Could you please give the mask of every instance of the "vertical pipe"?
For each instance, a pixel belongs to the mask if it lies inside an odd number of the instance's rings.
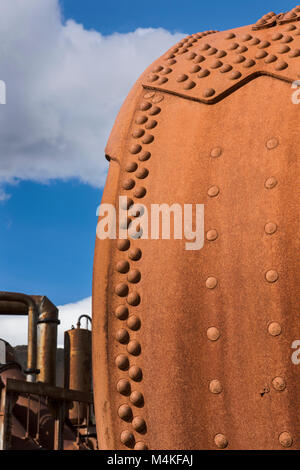
[[[27,367],[27,375],[26,380],[29,382],[36,382],[36,370],[37,362],[36,358],[37,344],[37,315],[36,310],[33,306],[29,306],[28,311],[28,344]]]
[[[40,371],[38,377],[38,381],[56,386],[56,364],[57,342],[57,327],[59,323],[58,316],[58,309],[51,303],[47,297],[42,297],[38,303],[39,307],[39,316],[37,330],[37,366]]]

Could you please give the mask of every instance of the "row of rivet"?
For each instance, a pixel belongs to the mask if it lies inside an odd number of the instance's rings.
[[[228,79],[235,81],[242,77],[242,71],[238,70],[233,70],[231,63],[225,63],[218,59],[227,56],[226,51],[217,49],[206,42],[199,47],[200,55],[192,51],[185,55],[187,60],[194,60],[195,65],[190,70],[191,74],[198,73],[197,78],[201,79],[209,76],[211,72],[208,68],[203,68],[198,64],[206,60],[206,57],[201,54],[205,53],[207,57],[215,55],[216,58],[209,66],[211,70],[219,69],[220,73],[228,73]],[[288,67],[288,62],[281,60],[274,54],[268,53],[265,49],[271,46],[271,42],[266,40],[262,40],[249,34],[242,35],[242,42],[248,42],[249,46],[255,46],[259,49],[254,58],[258,60],[264,59],[265,64],[274,64],[275,71],[282,71]],[[238,54],[232,61],[233,64],[241,64],[243,68],[247,69],[256,65],[256,61],[252,58],[247,58],[242,54],[248,51],[248,47],[235,42],[231,42],[227,49]],[[296,49],[292,50],[287,44],[291,43],[294,39],[290,34],[285,36],[281,33],[277,32],[272,36],[272,41],[279,41],[282,43],[277,52],[279,54],[285,54],[289,52],[289,58],[300,57],[300,49]],[[148,79],[151,82],[157,81],[156,83],[160,85],[165,84],[168,80],[166,76],[160,77],[157,73],[159,72],[164,75],[170,74],[173,70],[169,67],[156,66]],[[183,90],[191,90],[198,84],[185,73],[179,75],[176,79],[178,83],[183,82]],[[170,65],[176,64],[174,52],[179,49],[177,48],[172,52],[167,54],[165,58]],[[216,94],[215,88],[206,88],[203,92],[203,97],[210,98]],[[226,34],[226,39],[230,39],[237,38],[235,34],[231,32]],[[300,30],[297,30],[296,34],[300,34]]]
[[[217,32],[218,31],[204,31],[206,32],[190,35],[183,39],[172,48],[163,58],[167,65],[161,64],[155,66],[148,77],[148,81],[152,83],[153,81],[157,85],[163,85],[168,81],[168,77],[166,75],[170,74],[174,70],[170,67],[177,63],[176,56],[183,54],[186,54],[189,50],[188,48],[196,46],[198,40],[210,34]]]
[[[221,383],[218,379],[213,379],[209,385],[209,391],[213,394],[217,395],[222,393],[223,387]],[[217,327],[214,326],[207,329],[207,337],[210,341],[215,342],[219,340],[221,333]],[[282,331],[281,325],[276,322],[271,322],[268,326],[268,332],[271,336],[275,337],[280,335]],[[286,381],[281,377],[275,377],[272,381],[273,388],[277,391],[284,391],[286,388]],[[291,435],[285,432],[280,434],[279,441],[282,446],[287,447],[291,446],[293,441]],[[228,444],[227,438],[222,434],[217,434],[215,437],[215,443],[218,448],[226,448]],[[277,281],[279,276],[276,270],[270,270],[266,272],[265,277],[268,282],[273,283]],[[265,225],[265,232],[270,235],[274,234],[277,229],[277,224],[270,222]],[[212,229],[206,232],[206,237],[208,241],[215,241],[218,237],[218,233],[216,229]],[[218,284],[216,277],[208,277],[206,281],[206,287],[209,289],[214,289]],[[278,146],[279,142],[275,137],[266,141],[266,146],[270,151]],[[277,184],[277,180],[273,177],[267,179],[265,185],[266,189],[273,189]],[[213,158],[219,158],[222,154],[222,147],[217,147],[212,149],[210,156]],[[217,186],[212,186],[208,193],[209,196],[214,197],[219,194],[219,190],[216,190]],[[212,192],[211,188],[215,188]]]
[[[151,155],[150,151],[143,151],[143,145],[147,145],[153,142],[154,136],[146,131],[156,127],[158,123],[151,117],[159,115],[161,109],[155,104],[161,102],[164,96],[153,92],[147,92],[138,109],[143,113],[136,116],[135,123],[137,127],[132,132],[132,139],[140,139],[141,143],[135,143],[131,145],[129,151],[132,156],[137,156],[139,162],[144,162],[150,159]],[[139,283],[141,279],[141,272],[137,269],[131,268],[130,263],[140,260],[142,253],[139,247],[132,247],[129,238],[117,241],[117,250],[128,253],[128,260],[122,260],[117,263],[116,268],[117,272],[123,275],[127,275],[127,282],[122,282],[116,285],[115,290],[116,295],[120,297],[127,297],[127,304],[132,307],[138,306],[141,301],[139,292],[129,292],[129,285]],[[118,408],[118,416],[124,421],[131,423],[133,430],[139,433],[145,434],[147,429],[146,422],[142,416],[134,416],[130,404],[125,403]],[[122,378],[117,382],[117,391],[123,396],[129,396],[129,403],[140,408],[144,406],[144,398],[141,392],[137,390],[132,390],[129,380]],[[126,328],[120,328],[116,334],[116,340],[125,346],[128,354],[137,358],[141,353],[141,344],[135,339],[130,339],[130,334]],[[130,365],[130,361],[126,354],[119,354],[116,358],[116,366],[123,371],[128,371],[129,378],[134,382],[141,382],[143,377],[142,369],[136,365]],[[122,321],[126,321],[127,328],[132,331],[138,331],[141,327],[141,320],[136,314],[130,314],[127,305],[120,305],[115,311],[116,317]],[[133,432],[126,430],[121,433],[120,440],[126,447],[133,447],[137,450],[145,450],[148,446],[142,441],[136,442]],[[132,159],[125,167],[125,171],[132,174],[139,180],[144,180],[149,175],[149,171],[145,166],[140,167],[136,161]],[[140,199],[146,195],[146,188],[142,186],[136,188],[136,181],[132,178],[128,178],[123,181],[122,188],[126,191],[133,190],[133,197]],[[126,210],[130,208],[135,202],[127,196]],[[129,227],[131,221],[129,217],[125,225]]]
[[[279,434],[278,439],[281,446],[287,448],[291,447],[293,443],[293,439],[292,434],[286,431]],[[223,434],[217,434],[214,439],[215,445],[220,449],[224,449],[228,447],[228,441],[225,435]]]

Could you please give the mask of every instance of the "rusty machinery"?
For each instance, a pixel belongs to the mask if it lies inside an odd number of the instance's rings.
[[[28,342],[27,367],[23,372],[14,355],[14,351],[7,342],[0,340],[0,386],[1,390],[0,415],[0,449],[62,449],[69,450],[94,449],[98,446],[93,432],[90,432],[93,418],[92,411],[93,399],[91,391],[91,332],[80,328],[80,317],[77,326],[77,335],[68,335],[73,338],[70,343],[72,349],[67,349],[65,361],[66,370],[71,371],[70,378],[66,384],[65,388],[56,387],[56,361],[57,343],[58,309],[44,296],[32,296],[16,293],[0,292],[0,315],[28,315]],[[80,429],[73,426],[71,420],[67,419],[69,408],[73,419],[75,415]],[[77,375],[78,369],[84,378]]]
[[[84,392],[92,392],[92,372],[91,368],[92,360],[92,351],[91,332],[88,328],[88,322],[92,323],[91,318],[87,315],[81,315],[78,320],[76,327],[65,332],[64,341],[65,366],[64,369],[64,387],[68,389],[78,390]],[[69,419],[75,424],[82,424],[87,417],[86,405],[83,404],[79,405],[78,402],[73,404],[73,407],[69,409]],[[86,320],[86,328],[81,328],[81,321],[84,317]]]
[[[185,250],[185,240],[152,240],[145,237],[96,240],[94,266],[93,315],[93,373],[98,439],[102,449],[300,449],[300,367],[291,362],[291,345],[299,336],[299,166],[300,135],[298,131],[299,107],[293,82],[299,78],[300,36],[300,6],[285,14],[268,13],[254,25],[221,32],[207,31],[185,37],[150,66],[135,84],[120,111],[107,144],[106,153],[110,166],[102,201],[119,209],[119,196],[127,196],[123,210],[141,202],[151,214],[151,204],[205,204],[205,243],[201,250]],[[129,216],[128,224],[135,220],[133,212]]]

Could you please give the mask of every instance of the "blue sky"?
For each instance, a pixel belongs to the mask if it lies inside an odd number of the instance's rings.
[[[209,2],[196,0],[185,2],[181,0],[153,0],[149,2],[143,2],[136,0],[118,0],[111,2],[100,0],[61,0],[65,18],[72,17],[78,21],[83,22],[86,28],[94,28],[106,35],[116,31],[124,33],[132,31],[138,27],[146,28],[151,27],[157,28],[162,27],[170,31],[181,31],[189,34],[209,29],[224,30],[252,23],[271,10],[278,13],[290,10],[297,5],[292,1],[269,0],[259,1],[214,0]]]
[[[0,43],[5,45],[0,56],[0,78],[7,82],[7,105],[0,105],[0,258],[1,262],[0,279],[1,290],[47,295],[57,305],[74,303],[91,297],[93,255],[96,224],[96,208],[100,202],[108,164],[104,158],[104,147],[118,109],[135,80],[144,68],[185,34],[211,29],[223,30],[254,22],[269,11],[282,12],[295,7],[294,1],[223,1],[201,2],[197,0],[185,2],[175,0],[144,2],[134,0],[107,2],[95,0],[45,0],[41,2],[26,0],[26,10],[21,0],[0,1]],[[58,5],[63,13],[61,18]]]

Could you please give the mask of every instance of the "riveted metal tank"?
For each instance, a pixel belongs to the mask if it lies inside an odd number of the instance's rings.
[[[92,388],[92,334],[88,327],[88,321],[91,321],[90,317],[86,315],[81,315],[78,320],[76,329],[75,327],[65,332],[64,341],[64,356],[65,360],[64,367],[64,385],[66,389],[77,390],[83,392],[91,392]],[[82,424],[87,417],[87,405],[80,403],[73,403],[73,406],[69,410],[69,418],[73,424]],[[81,328],[81,322],[82,318],[86,318],[87,321],[86,328]]]
[[[300,6],[284,14],[268,13],[255,24],[224,32],[208,31],[191,35],[183,39],[149,67],[136,83],[121,109],[108,142],[106,152],[110,165],[102,202],[118,206],[119,196],[128,196],[127,206],[142,202],[150,212],[151,204],[205,204],[205,243],[201,250],[185,250],[185,240],[119,239],[96,239],[93,300],[93,362],[94,392],[99,446],[103,449],[300,449],[300,367],[291,361],[293,342],[300,338],[299,305],[299,195],[299,95],[293,82],[299,78],[300,38]]]

